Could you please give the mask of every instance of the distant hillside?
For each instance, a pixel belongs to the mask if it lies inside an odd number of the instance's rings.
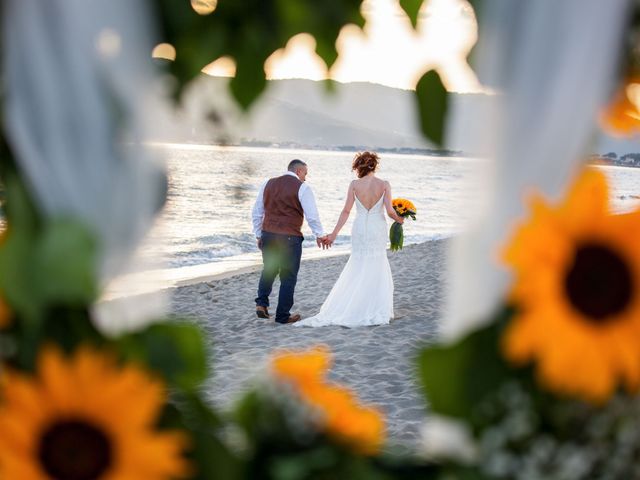
[[[324,83],[307,80],[281,80],[268,82],[268,88],[252,108],[248,117],[242,120],[234,109],[226,91],[226,79],[203,76],[188,95],[187,102],[194,110],[201,108],[199,104],[213,99],[213,109],[222,112],[221,118],[233,117],[231,143],[293,144],[311,147],[332,147],[348,145],[364,145],[374,148],[384,147],[393,148],[426,148],[430,146],[416,128],[413,92],[368,83],[336,84],[335,92],[327,92]],[[173,132],[172,140],[211,143],[211,127],[189,120],[195,116],[186,114],[179,120],[186,125],[185,133]]]
[[[419,133],[414,92],[368,83],[337,84],[334,93],[327,92],[324,82],[297,79],[269,81],[268,88],[252,108],[249,117],[242,119],[230,98],[226,89],[227,79],[210,77],[203,75],[187,96],[187,104],[194,110],[213,108],[219,121],[232,119],[228,129],[231,133],[230,137],[216,138],[210,124],[204,125],[195,121],[196,115],[184,114],[178,122],[183,126],[174,130],[167,140],[200,143],[218,143],[222,140],[233,144],[284,145],[311,148],[336,148],[350,146],[377,149],[397,149],[420,150],[433,148]],[[594,154],[616,153],[620,156],[640,151],[638,141],[620,140],[601,133],[595,145]],[[452,102],[473,102],[485,100],[483,95],[465,94],[453,94]]]

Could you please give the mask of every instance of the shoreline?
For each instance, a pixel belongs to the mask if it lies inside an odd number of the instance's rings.
[[[139,272],[125,274],[117,277],[106,286],[100,301],[103,302],[142,295],[150,294],[154,292],[221,280],[248,273],[252,273],[262,268],[262,260],[258,252],[245,254],[215,262],[172,268],[152,269]],[[313,247],[303,249],[301,262],[314,261],[335,257],[350,255],[351,251],[349,244],[338,245],[335,249],[323,250]],[[446,240],[451,237],[438,237],[421,242],[406,244],[405,249],[415,245],[421,245],[439,241]]]
[[[352,155],[366,148],[359,149],[355,146],[340,146],[336,147],[326,146],[312,146],[304,145],[298,146],[286,145],[282,146],[260,145],[223,145],[199,143],[183,143],[148,141],[146,145],[157,148],[179,148],[189,150],[236,151],[269,152],[292,153],[290,154],[307,153],[329,156],[339,154]],[[438,150],[421,149],[417,149],[410,151],[398,151],[391,149],[382,148],[375,151],[386,156],[411,157],[421,157],[433,159],[445,158],[455,160],[477,160],[477,158],[469,153],[454,151],[449,151],[445,153]]]

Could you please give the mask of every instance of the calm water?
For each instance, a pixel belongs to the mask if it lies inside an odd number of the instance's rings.
[[[257,251],[251,225],[251,211],[259,186],[265,179],[282,174],[291,158],[300,158],[310,166],[307,181],[315,193],[323,225],[327,233],[332,230],[343,206],[348,184],[355,176],[350,169],[353,153],[331,152],[206,147],[173,145],[160,147],[167,154],[170,187],[167,203],[142,251],[149,257],[162,257],[170,268],[175,268],[224,261],[255,255]],[[464,201],[475,194],[467,180],[483,168],[481,161],[462,158],[383,154],[378,175],[391,182],[394,197],[403,197],[413,200],[418,210],[418,220],[405,222],[406,244],[450,236],[461,230],[468,219],[462,206]],[[616,208],[622,210],[638,205],[640,190],[640,169],[616,167],[602,167],[612,181]],[[348,247],[352,217],[342,231],[335,248],[342,251]],[[308,237],[305,248],[317,249],[306,222],[303,231]]]

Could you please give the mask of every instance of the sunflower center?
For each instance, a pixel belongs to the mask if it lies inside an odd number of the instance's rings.
[[[572,305],[589,319],[597,323],[601,323],[610,317],[623,311],[629,304],[632,298],[633,286],[633,281],[630,269],[625,262],[617,253],[606,247],[600,245],[588,244],[582,246],[577,249],[573,263],[568,272],[565,285],[567,294]]]
[[[50,477],[57,479],[74,480],[92,480],[100,478],[111,465],[113,455],[111,443],[105,434],[100,430],[82,421],[74,420],[69,420],[56,423],[46,430],[41,440],[39,451],[39,459],[44,469]]]

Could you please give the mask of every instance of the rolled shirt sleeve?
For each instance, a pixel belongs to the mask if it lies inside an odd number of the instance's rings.
[[[261,238],[262,234],[262,227],[264,216],[264,190],[267,182],[264,182],[261,186],[258,193],[252,212],[252,218],[253,228],[254,234],[256,238]]]
[[[313,233],[317,237],[321,237],[325,236],[316,204],[315,197],[312,190],[307,184],[303,183],[299,190],[298,195],[301,204],[307,221]]]

